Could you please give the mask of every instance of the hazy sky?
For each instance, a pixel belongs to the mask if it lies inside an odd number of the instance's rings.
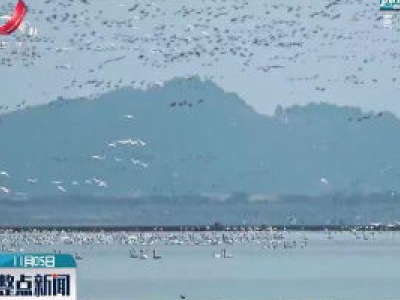
[[[40,1],[25,0],[30,9],[27,17],[28,25],[39,31],[35,37],[19,32],[9,37],[0,37],[0,105],[9,106],[7,112],[23,101],[31,105],[48,102],[59,97],[82,97],[91,96],[120,87],[145,88],[148,84],[165,81],[175,77],[198,75],[204,78],[211,78],[228,92],[235,92],[259,112],[271,114],[279,103],[284,106],[320,101],[361,107],[366,110],[389,110],[400,116],[400,105],[397,94],[400,88],[399,18],[395,14],[390,18],[380,13],[378,1],[341,1],[337,4],[332,1],[301,0],[235,1],[226,0],[180,1],[165,0],[147,1],[109,0]],[[0,15],[11,11],[15,1],[1,1]]]

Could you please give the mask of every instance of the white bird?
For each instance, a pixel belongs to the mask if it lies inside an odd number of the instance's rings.
[[[105,156],[93,155],[92,158],[94,160],[104,160],[105,158]]]
[[[141,140],[142,139],[132,140],[130,137],[129,139],[123,140],[119,140],[116,142],[122,145],[141,146],[145,146],[146,144],[147,143]]]
[[[30,27],[28,33],[28,35],[33,36],[37,35],[38,33],[38,29],[35,27]]]
[[[143,259],[147,259],[148,257],[147,253],[146,255],[145,252],[142,250],[140,250],[139,258],[143,260]]]
[[[6,171],[2,171],[1,170],[0,175],[4,176],[8,178],[10,177],[8,173]]]
[[[142,166],[143,168],[147,168],[149,165],[148,164],[136,159],[132,158],[130,159],[131,161],[135,166],[138,165]]]
[[[65,188],[63,186],[59,185],[57,187],[58,190],[64,193],[66,193],[67,192]]]
[[[329,185],[329,181],[325,178],[323,176],[320,180],[321,184],[325,185]]]
[[[106,189],[107,185],[107,182],[101,179],[95,178],[93,178],[93,181],[100,187],[105,187]]]
[[[138,141],[140,146],[146,146],[146,142],[145,142],[140,139],[136,140]]]
[[[160,88],[164,86],[164,83],[161,81],[155,81],[153,84],[154,87],[156,87]]]
[[[134,141],[130,138],[126,140],[119,140],[116,142],[122,145],[136,145],[137,143],[138,142]]]
[[[133,115],[127,114],[129,115],[125,115],[124,118],[131,119],[135,118],[134,117]]]
[[[101,187],[107,188],[108,186],[107,182],[103,181],[102,181],[98,183],[98,186]]]
[[[39,180],[36,178],[27,178],[27,182],[31,184],[37,184]]]
[[[2,191],[4,193],[9,194],[10,192],[11,191],[7,188],[3,186],[0,186],[0,191]]]
[[[0,48],[2,49],[6,49],[8,45],[8,42],[4,41],[3,40],[0,44]]]
[[[139,160],[137,160],[133,158],[129,159],[131,160],[131,163],[132,161],[134,165],[139,164],[142,162]]]
[[[221,254],[216,252],[214,249],[213,257],[216,258],[221,258]]]

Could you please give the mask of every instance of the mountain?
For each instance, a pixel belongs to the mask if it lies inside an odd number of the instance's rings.
[[[181,195],[226,197],[223,195],[247,194],[257,200],[268,199],[285,195],[316,196],[331,195],[335,193],[369,195],[375,193],[397,193],[400,189],[400,121],[391,112],[363,113],[360,109],[323,104],[313,104],[276,109],[275,116],[259,115],[235,94],[227,93],[210,81],[203,81],[196,77],[187,79],[176,79],[147,90],[122,89],[101,95],[96,99],[59,99],[47,105],[37,106],[0,116],[0,198],[27,199],[35,197],[116,197],[177,196]],[[270,95],[265,95],[265,101],[269,101]]]

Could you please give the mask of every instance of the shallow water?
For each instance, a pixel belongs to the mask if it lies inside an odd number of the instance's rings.
[[[56,248],[73,253],[78,252],[83,258],[78,264],[78,291],[80,299],[179,299],[179,294],[185,294],[187,299],[349,299],[397,299],[400,294],[400,258],[398,254],[400,249],[400,233],[376,233],[374,239],[369,235],[365,241],[360,234],[358,239],[351,233],[334,233],[330,240],[325,233],[306,233],[308,240],[306,248],[286,249],[280,247],[276,250],[263,247],[262,243],[253,242],[244,244],[224,245],[115,245],[55,245],[42,247],[26,245],[25,251],[52,251]],[[154,250],[163,257],[159,260],[148,259],[144,260],[129,258],[129,250],[133,247],[137,250]],[[228,253],[235,257],[229,259],[215,259],[212,251],[226,248]],[[284,238],[288,240],[299,240],[304,233],[295,233],[291,232]]]

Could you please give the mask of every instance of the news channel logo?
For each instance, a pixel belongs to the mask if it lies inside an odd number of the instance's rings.
[[[40,299],[47,300],[51,299],[56,300],[77,300],[77,285],[76,262],[73,256],[68,254],[10,254],[0,254],[0,299],[14,300],[21,299]]]
[[[396,10],[400,10],[400,0],[380,0],[380,10],[391,11]]]

